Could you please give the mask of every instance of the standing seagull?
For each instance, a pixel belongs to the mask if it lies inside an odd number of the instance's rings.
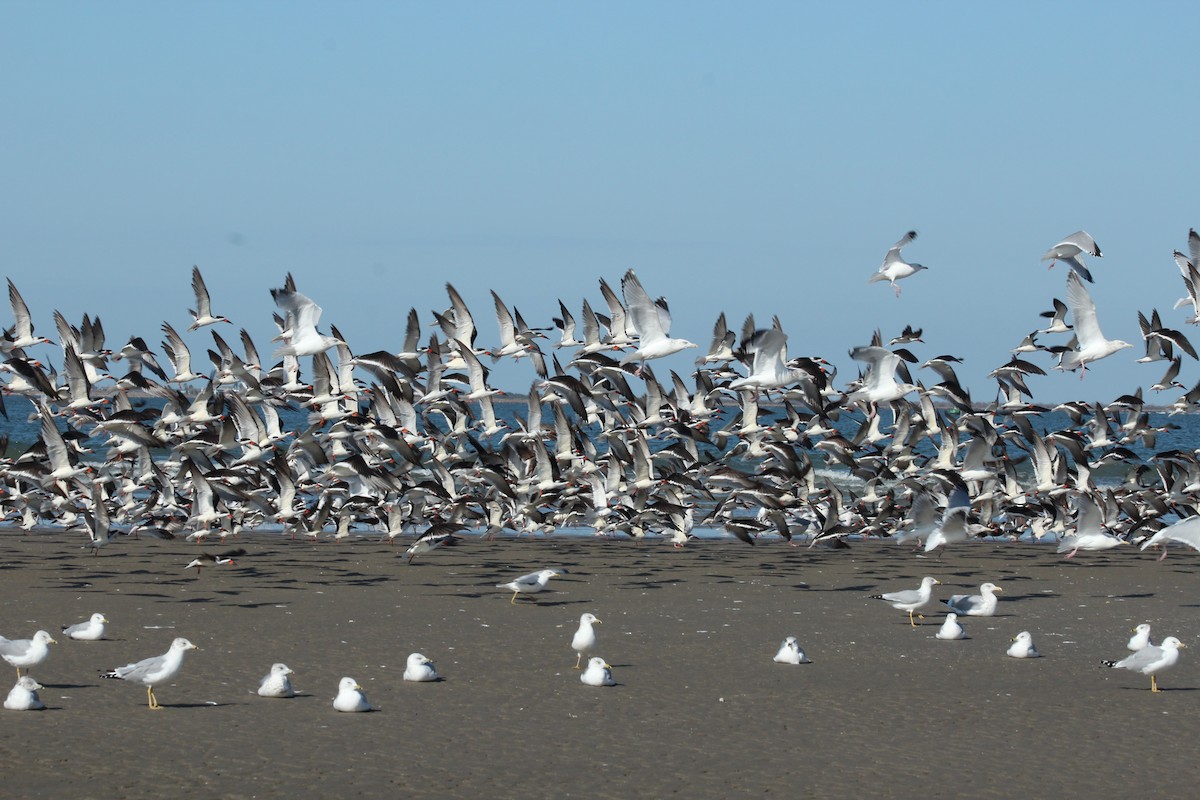
[[[901,289],[896,282],[928,268],[918,263],[908,263],[901,256],[901,250],[917,238],[918,232],[913,230],[908,232],[888,250],[882,264],[876,273],[870,277],[868,282],[889,281],[898,299]]]
[[[1041,260],[1051,262],[1049,268],[1053,268],[1055,261],[1061,261],[1069,266],[1073,272],[1089,282],[1094,282],[1091,274],[1082,261],[1081,257],[1084,253],[1098,257],[1102,257],[1101,251],[1090,234],[1081,230],[1070,235],[1051,248],[1043,255]]]
[[[919,589],[904,590],[871,596],[871,599],[879,599],[891,603],[894,608],[908,612],[911,624],[914,629],[917,627],[914,618],[914,612],[928,604],[931,598],[932,587],[941,582],[932,577],[927,576],[922,579]]]
[[[175,638],[166,654],[149,658],[103,673],[102,677],[143,683],[147,688],[148,705],[151,710],[162,709],[154,695],[153,686],[171,681],[178,674],[182,666],[184,655],[187,650],[198,648],[185,638]]]
[[[596,649],[597,638],[592,624],[600,624],[601,620],[590,613],[583,613],[580,618],[579,626],[572,639],[571,646],[577,653],[577,663],[575,669],[580,669],[582,658],[585,654],[589,654]]]
[[[1156,693],[1160,691],[1156,681],[1156,674],[1172,667],[1177,663],[1179,656],[1178,649],[1187,647],[1175,637],[1171,636],[1166,638],[1159,646],[1148,646],[1123,659],[1116,661],[1101,661],[1103,665],[1112,668],[1122,668],[1142,673],[1151,677],[1151,691]]]
[[[10,640],[0,637],[0,655],[3,659],[17,670],[18,680],[21,676],[21,667],[28,668],[41,664],[49,656],[49,649],[48,645],[56,643],[49,633],[39,629],[31,639],[15,640]]]
[[[550,578],[560,574],[560,570],[544,569],[538,572],[521,576],[507,583],[497,584],[497,588],[504,588],[510,590],[514,593],[510,602],[514,605],[518,594],[541,592],[546,586]]]
[[[1069,308],[1076,333],[1077,345],[1076,349],[1064,352],[1058,365],[1059,370],[1069,371],[1080,369],[1086,372],[1086,364],[1106,357],[1122,349],[1132,347],[1130,343],[1120,340],[1109,340],[1104,337],[1096,317],[1096,307],[1077,272],[1073,271],[1068,275],[1067,288],[1067,304]]]
[[[194,319],[193,323],[187,328],[189,332],[205,326],[223,322],[232,324],[230,320],[226,317],[212,314],[210,296],[198,266],[193,266],[192,275],[192,287],[195,295],[196,309],[188,309]]]

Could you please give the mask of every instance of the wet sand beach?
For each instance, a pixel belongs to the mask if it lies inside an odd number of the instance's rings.
[[[252,536],[235,544],[249,551],[234,566],[183,572],[196,551],[222,548],[161,541],[117,542],[94,557],[69,535],[0,533],[0,635],[24,639],[43,627],[59,639],[46,662],[33,670],[47,711],[0,713],[5,797],[275,797],[305,795],[504,797],[968,796],[1190,795],[1200,720],[1200,606],[1196,575],[1200,554],[1175,549],[1163,564],[1129,547],[1064,562],[1045,546],[975,542],[952,548],[943,559],[922,558],[887,542],[854,543],[846,550],[699,540],[678,551],[665,544],[579,538],[462,542],[407,566],[398,548],[367,539],[315,544]],[[934,598],[973,592],[988,579],[1004,588],[996,617],[962,619],[971,639],[939,642],[940,611],[912,630],[905,614],[868,595],[916,586],[925,574],[940,579]],[[1149,678],[1098,663],[1124,656],[1130,628],[1143,621],[1191,646],[1152,695]],[[176,635],[196,643],[176,681],[155,691],[165,710],[149,711],[143,686],[101,679],[98,672],[166,651]],[[600,617],[598,654],[614,667],[615,688],[582,686],[569,642],[583,611]],[[566,568],[536,600],[517,600],[494,585],[543,567]],[[277,660],[292,666],[298,697],[286,701],[257,697],[258,681]],[[355,677],[379,712],[344,715],[330,706],[341,676]],[[111,620],[104,642],[71,642],[58,631],[100,610]],[[401,681],[407,655],[414,651],[430,656],[445,680],[427,685]],[[786,635],[795,635],[814,663],[798,666],[773,664],[772,657]],[[1044,658],[1020,661],[1004,655],[1010,639],[1029,629]],[[6,693],[16,675],[5,663],[1,685]]]

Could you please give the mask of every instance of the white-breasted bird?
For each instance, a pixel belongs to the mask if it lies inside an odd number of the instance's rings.
[[[62,627],[62,633],[71,639],[83,641],[93,641],[102,639],[104,636],[107,619],[102,613],[93,613],[88,621],[80,623]]]
[[[941,582],[932,577],[927,576],[922,579],[920,587],[916,589],[904,590],[877,595],[872,595],[870,599],[879,599],[890,603],[894,608],[908,612],[910,623],[914,629],[917,627],[914,618],[914,613],[919,609],[925,606],[931,601],[932,587]]]
[[[295,673],[286,664],[276,663],[271,666],[270,672],[261,679],[257,692],[258,696],[273,698],[291,698],[295,696],[295,692],[291,683],[289,676]]]
[[[352,677],[344,677],[340,680],[338,693],[333,702],[334,709],[341,712],[364,712],[373,710],[364,693],[361,686]]]
[[[524,575],[506,583],[497,584],[495,588],[504,588],[514,592],[510,603],[514,604],[518,594],[531,594],[539,592],[545,589],[550,579],[560,574],[563,570],[549,569],[544,569],[537,572]]]
[[[413,682],[430,682],[439,680],[433,661],[420,653],[413,653],[408,656],[405,670],[403,674],[403,680]]]
[[[591,653],[596,648],[597,638],[592,624],[601,624],[601,620],[592,614],[584,612],[580,617],[579,626],[572,639],[571,646],[577,653],[577,662],[575,669],[581,669],[581,661],[584,656]]]
[[[773,659],[774,662],[787,664],[805,664],[810,662],[805,652],[798,642],[796,636],[787,636],[776,653]]]
[[[1128,669],[1151,677],[1151,691],[1156,693],[1160,691],[1157,685],[1156,674],[1177,665],[1179,657],[1179,649],[1187,647],[1173,635],[1163,640],[1160,646],[1148,646],[1118,661],[1101,661],[1106,667]]]
[[[587,667],[582,673],[580,679],[583,684],[593,686],[612,686],[616,684],[613,678],[610,665],[606,663],[604,659],[599,657],[591,657]]]
[[[165,654],[148,658],[102,673],[102,677],[143,683],[147,688],[148,707],[152,710],[158,710],[162,708],[158,702],[153,690],[154,686],[171,681],[180,672],[186,651],[198,648],[187,639],[180,637],[174,640]]]

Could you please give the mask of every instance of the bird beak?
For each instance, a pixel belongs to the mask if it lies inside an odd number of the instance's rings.
[[[57,641],[51,638],[48,641],[49,644],[57,644]]]
[[[598,624],[601,624],[602,622],[603,621],[599,619],[595,619],[594,622]]]
[[[994,590],[995,592],[1002,593],[1003,591],[1004,590],[1000,587],[996,587]]]

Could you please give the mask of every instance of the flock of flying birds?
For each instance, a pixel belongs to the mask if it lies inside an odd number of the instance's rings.
[[[578,317],[563,302],[553,327],[532,327],[492,291],[498,337],[490,348],[481,346],[474,316],[450,283],[448,308],[432,314],[432,331],[423,338],[421,314],[410,309],[401,348],[357,353],[335,327],[320,331],[321,309],[290,277],[269,292],[278,309],[273,366],[243,328],[236,348],[220,332],[231,321],[216,313],[198,267],[191,272],[196,305],[186,332],[212,341],[197,359],[174,323],[162,322],[161,355],[136,335],[118,350],[106,349],[101,319],[85,315],[78,327],[54,311],[60,369],[15,284],[8,282],[14,324],[3,335],[3,393],[29,397],[40,420],[40,440],[0,463],[3,515],[24,529],[47,528],[79,533],[94,550],[142,536],[223,539],[248,529],[280,530],[290,539],[338,541],[354,536],[417,537],[407,553],[410,561],[465,532],[549,533],[563,527],[592,528],[598,535],[641,539],[649,535],[683,546],[695,528],[726,531],[752,545],[764,537],[840,545],[850,536],[885,536],[933,550],[980,536],[1055,536],[1069,554],[1135,542],[1145,547],[1177,539],[1200,547],[1193,497],[1200,486],[1200,463],[1190,450],[1154,451],[1157,433],[1139,391],[1106,404],[1077,402],[1051,409],[1035,404],[1025,378],[1045,372],[1032,358],[1049,355],[1061,370],[1079,370],[1131,344],[1105,339],[1086,286],[1093,278],[1084,259],[1101,255],[1093,238],[1080,230],[1048,250],[1042,258],[1069,266],[1065,298],[990,376],[999,387],[996,402],[977,405],[955,374],[956,357],[943,354],[920,363],[909,348],[922,334],[911,326],[889,341],[879,333],[849,354],[860,366],[858,375],[838,386],[836,369],[822,357],[791,357],[779,319],[763,327],[751,316],[736,333],[721,315],[691,375],[656,375],[652,362],[697,345],[672,335],[667,301],[652,298],[631,269],[615,290],[601,278],[602,306],[584,298]],[[1183,333],[1166,327],[1156,311],[1142,318],[1145,358],[1167,366],[1157,389],[1177,388],[1181,361],[1197,353]],[[486,361],[527,358],[536,374],[522,408],[502,420]],[[1176,251],[1194,324],[1200,314],[1200,237],[1192,230],[1188,256]],[[916,231],[894,244],[871,281],[901,281],[924,269],[901,256]],[[1098,486],[1092,472],[1108,464],[1126,464],[1125,480]],[[1200,402],[1200,385],[1179,397],[1172,410],[1186,412]],[[1065,410],[1069,425],[1050,430],[1045,411]],[[1062,343],[1051,347],[1036,340],[1058,334]]]

